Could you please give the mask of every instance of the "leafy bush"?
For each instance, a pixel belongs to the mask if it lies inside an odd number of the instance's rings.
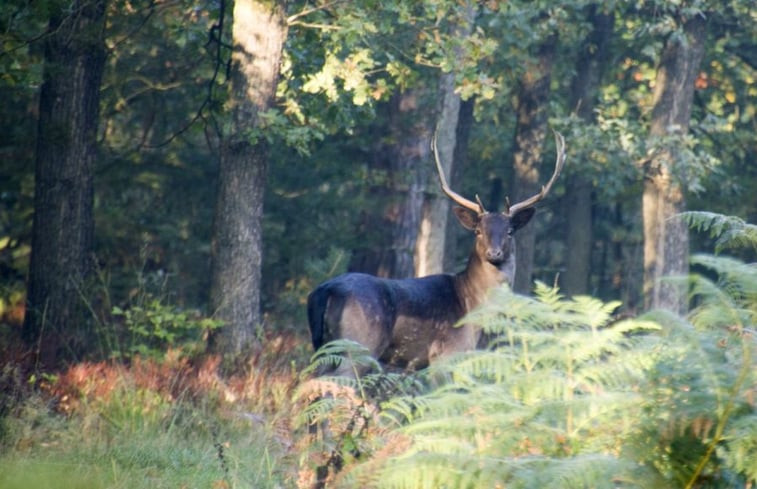
[[[164,304],[156,298],[142,305],[136,304],[125,310],[115,306],[111,312],[114,316],[123,318],[124,325],[128,334],[126,338],[126,344],[111,354],[130,357],[136,354],[153,358],[162,358],[168,349],[178,349],[182,355],[190,355],[203,351],[207,332],[223,325],[220,320],[203,317],[183,311],[174,306]]]

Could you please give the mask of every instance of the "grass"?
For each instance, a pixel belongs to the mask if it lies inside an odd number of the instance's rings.
[[[0,403],[0,447],[0,489],[84,488],[88,489],[195,488],[225,489],[254,487],[263,489],[296,487],[300,461],[290,421],[293,417],[292,393],[299,379],[299,364],[307,358],[306,343],[293,337],[279,337],[271,340],[265,353],[252,361],[247,374],[223,379],[216,374],[217,360],[210,359],[197,366],[168,357],[161,360],[136,360],[129,365],[107,362],[78,364],[56,377],[47,379],[32,390],[25,385],[27,379],[15,378],[15,390],[25,390],[25,395],[14,395],[16,401]],[[1,384],[8,388],[8,370]]]
[[[3,489],[59,487],[68,488],[170,488],[283,487],[287,478],[277,472],[276,454],[271,454],[268,447],[274,445],[266,430],[254,429],[241,423],[236,423],[237,430],[215,440],[203,432],[202,428],[179,431],[165,430],[145,430],[118,436],[105,436],[84,432],[76,440],[73,433],[66,433],[69,443],[50,442],[15,450],[5,454],[0,462],[0,485]],[[66,430],[82,427],[76,422],[71,422]]]

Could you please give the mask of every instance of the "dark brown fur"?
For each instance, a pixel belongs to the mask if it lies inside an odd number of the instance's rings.
[[[462,208],[455,208],[455,212],[463,226],[475,232],[476,240],[466,268],[458,274],[439,274],[421,278],[392,280],[359,273],[347,273],[327,281],[317,287],[308,297],[308,314],[313,345],[316,350],[325,343],[337,339],[348,339],[359,343],[368,348],[373,356],[388,365],[408,369],[424,368],[436,357],[476,348],[481,332],[468,325],[454,327],[463,316],[484,301],[490,289],[504,283],[512,284],[515,270],[515,255],[513,233],[528,222],[534,214],[533,208],[524,209],[513,216],[497,213],[485,213],[480,215]],[[344,361],[337,374],[350,376],[353,366]]]

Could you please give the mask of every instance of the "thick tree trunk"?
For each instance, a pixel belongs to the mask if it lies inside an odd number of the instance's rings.
[[[36,155],[34,214],[26,316],[23,335],[37,353],[39,362],[45,367],[58,368],[63,361],[73,359],[87,350],[88,344],[84,311],[84,282],[92,267],[93,207],[93,167],[96,155],[96,138],[100,88],[105,58],[104,42],[105,0],[93,0],[54,5],[45,46],[44,80],[40,92]]]
[[[262,210],[268,152],[264,139],[250,135],[258,125],[259,113],[271,107],[275,95],[283,46],[287,33],[284,8],[280,2],[238,0],[234,2],[233,21],[233,48],[231,72],[230,115],[229,133],[223,135],[221,146],[219,180],[215,211],[212,250],[210,305],[215,316],[226,324],[211,336],[209,344],[210,351],[226,354],[229,358],[237,359],[259,346],[255,329],[261,326],[260,303],[260,291],[262,252]]]
[[[437,174],[433,172],[427,172],[429,179],[426,183],[427,191],[423,202],[420,226],[416,243],[415,262],[415,275],[420,277],[443,272],[448,223],[450,214],[450,200],[439,191],[432,191],[439,188]],[[437,147],[441,165],[448,179],[453,172],[453,158],[456,142],[456,130],[460,106],[460,97],[454,91],[454,74],[443,74],[440,81],[440,95],[442,102],[437,130]]]
[[[429,179],[426,183],[426,190],[415,254],[415,276],[423,276],[444,272],[447,246],[448,226],[450,219],[450,201],[441,193],[436,172],[427,172]],[[453,176],[457,129],[461,104],[460,96],[455,92],[455,73],[441,74],[438,92],[441,103],[438,110],[437,135],[437,146],[441,165],[448,180]],[[472,31],[475,20],[475,9],[473,3],[466,3],[461,10],[462,18],[454,30],[456,38],[467,38]]]
[[[566,250],[566,270],[562,280],[562,290],[569,296],[588,293],[588,288],[591,263],[592,237],[592,197],[593,187],[589,178],[580,174],[574,174],[567,182],[566,201],[567,225]],[[577,114],[582,120],[592,123],[595,119],[594,109],[602,75],[609,53],[609,42],[613,33],[614,14],[597,13],[597,4],[589,6],[587,18],[593,25],[592,30],[584,41],[578,59],[576,73],[571,84],[571,105],[576,108]]]
[[[394,196],[387,215],[392,225],[392,243],[389,258],[379,274],[399,278],[412,277],[416,275],[415,250],[421,224],[421,217],[430,168],[431,157],[429,143],[431,138],[433,122],[429,114],[434,114],[427,99],[428,94],[423,90],[419,89],[402,93],[399,97],[397,106],[390,121],[393,144],[387,150],[391,172],[390,180],[392,184]]]
[[[372,163],[374,171],[384,175],[371,191],[376,202],[375,210],[368,209],[365,213],[360,234],[365,237],[364,246],[354,252],[349,268],[350,271],[368,273],[383,277],[406,278],[415,276],[414,252],[419,231],[426,184],[432,163],[429,145],[433,123],[429,114],[435,113],[425,90],[413,89],[395,95],[387,105],[386,125],[374,152],[375,158]]]
[[[449,183],[453,189],[459,188],[458,184],[465,169],[469,164],[469,142],[471,129],[474,122],[475,99],[461,101],[458,117],[455,139],[455,147],[451,172],[448,176]],[[456,272],[462,269],[462,265],[468,258],[468,254],[463,255],[461,262],[457,258],[458,240],[464,237],[469,239],[469,232],[457,224],[455,219],[452,225],[448,225],[446,229],[447,233],[444,255],[444,270],[451,272]]]
[[[539,46],[532,64],[526,68],[526,72],[521,79],[518,93],[517,122],[513,158],[514,175],[513,202],[518,202],[539,192],[540,180],[538,167],[542,153],[542,146],[547,130],[547,116],[550,88],[551,72],[556,43],[556,36],[551,36]],[[513,288],[516,292],[527,293],[531,291],[535,240],[535,229],[532,224],[528,224],[516,233],[516,275]]]
[[[677,155],[674,149],[666,148],[657,150],[644,164],[645,178],[642,204],[644,235],[644,286],[645,308],[661,308],[682,314],[687,308],[686,290],[682,287],[661,279],[668,277],[688,274],[688,230],[684,222],[675,216],[686,209],[683,184],[676,176]],[[661,138],[686,134],[689,126],[695,81],[704,52],[704,43],[706,34],[704,17],[696,16],[683,23],[683,36],[671,35],[665,44],[657,71],[650,134],[650,145]]]

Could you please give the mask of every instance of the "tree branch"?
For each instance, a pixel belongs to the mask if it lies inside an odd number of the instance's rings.
[[[300,18],[321,10],[325,10],[332,6],[340,3],[344,3],[345,0],[336,0],[319,6],[307,8],[303,8],[300,12],[291,16],[286,19],[287,24],[291,26],[294,25],[307,25],[295,21]]]

